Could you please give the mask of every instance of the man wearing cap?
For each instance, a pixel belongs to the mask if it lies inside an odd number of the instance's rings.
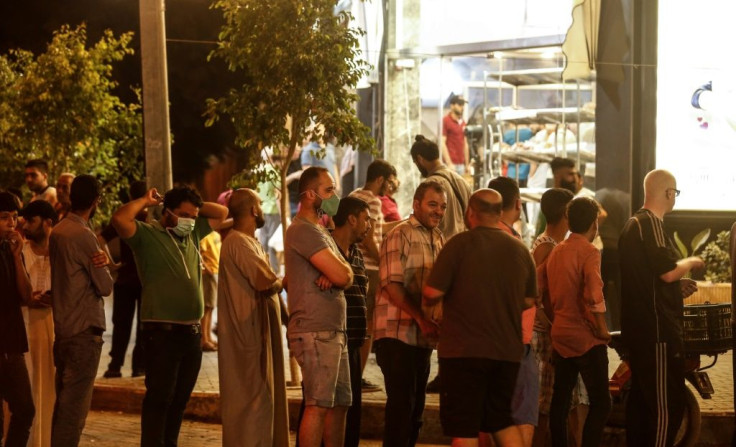
[[[469,172],[469,146],[464,134],[466,123],[463,118],[464,107],[467,102],[462,96],[453,94],[450,98],[450,112],[444,116],[442,124],[442,157],[445,163],[454,169],[457,173],[462,175]]]

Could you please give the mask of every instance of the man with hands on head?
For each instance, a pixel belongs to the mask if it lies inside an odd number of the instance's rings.
[[[162,199],[155,188],[148,191],[145,196],[127,203],[117,210],[112,218],[112,223],[119,235],[132,248],[142,285],[141,318],[142,333],[145,343],[146,394],[144,398],[141,419],[141,443],[142,447],[153,446],[176,445],[184,411],[199,372],[202,357],[200,321],[203,315],[204,303],[201,285],[202,263],[199,246],[201,240],[226,219],[228,212],[226,207],[210,202],[204,202],[196,191],[186,186],[180,186],[168,191]],[[163,204],[161,219],[149,223],[140,221],[135,218],[144,208]]]
[[[299,429],[299,443],[302,447],[319,446],[323,441],[326,447],[343,446],[344,441],[346,414],[352,402],[346,333],[346,301],[343,290],[353,285],[353,274],[351,266],[340,254],[339,248],[325,228],[319,225],[319,219],[324,214],[335,216],[339,203],[334,180],[327,169],[314,166],[304,170],[299,180],[300,208],[287,232],[284,245],[289,309],[288,338],[289,348],[302,369],[305,410]]]

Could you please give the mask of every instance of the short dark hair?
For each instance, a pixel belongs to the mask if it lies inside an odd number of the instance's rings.
[[[39,216],[43,219],[49,219],[52,221],[52,225],[56,225],[58,221],[58,215],[51,204],[44,200],[35,200],[27,205],[22,211],[21,213],[24,219],[28,220],[33,217]]]
[[[163,203],[164,209],[173,210],[179,208],[183,202],[189,202],[197,208],[201,208],[203,205],[203,200],[196,190],[188,186],[179,186],[173,188],[165,193]]]
[[[541,210],[548,224],[556,224],[564,217],[567,204],[574,198],[574,194],[570,190],[562,188],[551,188],[544,193],[541,198]]]
[[[553,173],[554,173],[563,168],[575,168],[576,165],[574,161],[571,159],[559,157],[556,157],[551,160],[550,165]]]
[[[397,176],[397,172],[395,167],[387,161],[380,159],[376,159],[369,165],[367,170],[366,177],[366,182],[370,182],[382,177],[386,180],[392,175]]]
[[[76,177],[72,181],[70,193],[71,209],[73,211],[87,210],[92,206],[95,200],[99,198],[101,194],[100,185],[97,179],[90,175],[84,174]]]
[[[19,211],[18,203],[15,195],[11,193],[3,190],[0,194],[0,212],[8,212]]]
[[[146,182],[142,181],[135,181],[130,184],[129,189],[129,194],[131,201],[142,197],[146,195],[147,191],[147,187]]]
[[[336,227],[341,227],[347,223],[349,216],[358,216],[361,212],[369,210],[369,204],[363,200],[356,197],[352,197],[348,196],[340,200],[336,215],[332,218]]]
[[[439,193],[443,193],[447,194],[442,184],[434,180],[428,180],[419,184],[415,191],[413,199],[419,201],[423,200],[427,190],[431,189]]]
[[[487,187],[496,191],[502,196],[502,209],[506,210],[512,207],[520,197],[520,191],[517,181],[509,177],[500,176],[490,180]]]
[[[309,190],[314,188],[315,184],[317,183],[320,176],[323,172],[330,173],[326,168],[317,166],[312,166],[303,171],[299,179],[299,188],[298,190],[300,195]]]
[[[496,203],[492,203],[482,200],[478,194],[475,194],[470,196],[469,203],[469,207],[473,209],[474,212],[481,214],[500,216],[503,210],[503,202]]]
[[[570,231],[573,233],[585,233],[596,220],[599,214],[599,207],[596,201],[587,197],[578,197],[569,202],[567,206],[567,212]]]
[[[440,153],[438,145],[434,142],[421,135],[416,135],[415,139],[410,152],[412,157],[415,161],[418,155],[428,161],[433,161],[439,158]]]
[[[34,168],[38,169],[41,173],[47,174],[49,169],[48,164],[45,160],[41,159],[34,159],[27,161],[25,165],[25,168]]]

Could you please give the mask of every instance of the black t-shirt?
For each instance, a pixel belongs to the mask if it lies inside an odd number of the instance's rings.
[[[628,344],[643,343],[666,342],[682,348],[682,327],[683,299],[679,281],[668,283],[661,280],[659,276],[674,269],[680,257],[679,252],[669,235],[665,233],[662,220],[646,209],[640,209],[627,222],[621,234],[619,248],[622,288],[622,334]]]
[[[497,228],[478,227],[472,230],[457,234],[445,244],[434,263],[427,285],[446,293],[443,302],[443,317],[441,325],[438,353],[439,358],[485,358],[504,361],[519,362],[523,353],[521,319],[525,298],[537,296],[536,270],[533,259],[524,244],[506,232]]]
[[[28,345],[21,307],[21,297],[18,292],[15,278],[16,272],[14,259],[7,241],[2,241],[0,245],[0,287],[2,291],[0,295],[0,354],[21,354],[28,351]]]

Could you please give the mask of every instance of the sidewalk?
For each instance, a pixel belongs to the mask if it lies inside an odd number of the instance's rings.
[[[732,370],[732,356],[729,352],[718,358],[717,365],[707,370],[716,393],[711,400],[703,400],[697,395],[703,419],[700,445],[730,445],[734,426]],[[105,342],[94,391],[92,408],[96,410],[117,411],[139,414],[145,389],[143,377],[131,378],[130,360],[131,344],[122,372],[124,378],[112,379],[101,378],[109,361],[111,330],[107,330],[103,337]],[[196,386],[187,409],[187,417],[203,421],[219,423],[219,381],[216,352],[206,352],[203,356],[202,366]],[[383,428],[383,418],[386,396],[383,387],[383,376],[372,354],[365,368],[364,378],[381,386],[381,390],[363,394],[363,418],[360,437],[367,439],[380,439]],[[424,424],[420,438],[421,442],[437,444],[449,444],[449,439],[442,436],[439,418],[439,394],[428,394],[424,415]],[[290,418],[293,430],[301,398],[300,387],[289,387],[288,391]],[[609,370],[613,372],[620,362],[614,351],[609,349]],[[430,377],[435,377],[437,366],[436,352],[432,358]],[[615,429],[611,429],[611,440],[619,438]],[[708,365],[712,359],[702,356],[703,365]],[[289,362],[286,358],[287,381],[290,377],[288,370]],[[111,309],[106,309],[108,320],[111,318]],[[108,328],[112,329],[112,324],[108,321]]]

